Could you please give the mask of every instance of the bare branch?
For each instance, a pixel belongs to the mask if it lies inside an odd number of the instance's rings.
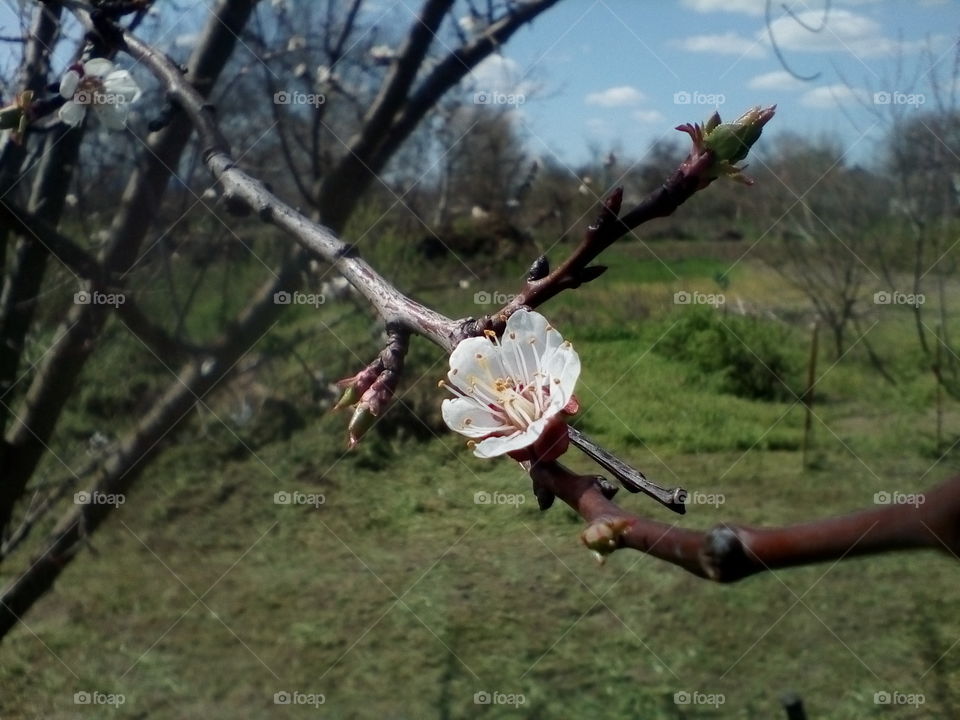
[[[960,476],[926,493],[922,503],[884,506],[847,515],[779,528],[760,528],[724,523],[706,532],[688,529],[634,515],[611,501],[596,477],[575,474],[557,463],[535,464],[530,473],[534,483],[560,498],[592,525],[585,532],[585,544],[602,554],[621,548],[638,550],[683,568],[700,577],[720,582],[732,582],[764,571],[898,550],[917,549],[937,549],[956,556],[960,551]]]
[[[507,13],[467,45],[454,50],[437,63],[401,106],[394,109],[395,117],[388,130],[375,139],[361,133],[350,142],[348,150],[334,170],[322,183],[318,200],[323,222],[337,231],[341,230],[344,221],[352,210],[357,195],[363,191],[441,97],[460,82],[483,60],[509,39],[517,30],[557,3],[560,0],[531,0],[512,12]]]
[[[237,168],[229,151],[228,144],[214,121],[212,109],[184,78],[177,67],[162,54],[132,36],[126,35],[126,50],[157,75],[168,89],[170,96],[191,119],[200,137],[207,166],[223,188],[225,197],[229,202],[241,204],[255,211],[264,222],[269,222],[284,230],[306,249],[331,265],[362,293],[387,324],[396,323],[429,339],[449,351],[455,346],[458,335],[454,321],[411,300],[396,289],[359,256],[355,249],[343,242],[327,228],[312,221],[276,197],[259,181]]]

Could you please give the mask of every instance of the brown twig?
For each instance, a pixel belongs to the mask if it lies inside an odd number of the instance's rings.
[[[725,523],[706,531],[686,529],[632,514],[611,501],[594,477],[575,474],[558,463],[534,465],[530,472],[535,484],[563,500],[590,524],[584,541],[602,554],[622,547],[638,550],[683,568],[699,577],[720,582],[732,582],[765,571],[895,550],[918,549],[938,549],[956,556],[960,551],[960,476],[922,495],[923,502],[882,506],[839,516],[786,527],[762,528]]]
[[[686,513],[685,502],[688,493],[682,488],[664,488],[647,479],[645,475],[585,436],[582,432],[571,426],[567,428],[570,441],[597,463],[615,476],[620,483],[631,493],[644,493],[674,512],[681,514]]]
[[[639,226],[654,219],[668,216],[700,189],[704,188],[702,174],[707,163],[703,161],[692,164],[689,157],[665,182],[624,215],[620,216],[624,188],[618,187],[603,201],[596,221],[588,227],[579,245],[564,262],[551,272],[543,272],[549,268],[545,257],[538,258],[532,267],[524,285],[511,301],[492,315],[477,319],[469,318],[462,327],[462,335],[466,337],[482,334],[487,329],[500,333],[508,317],[520,307],[536,308],[564,290],[576,288],[599,277],[607,268],[601,265],[590,265],[598,256],[615,242]]]

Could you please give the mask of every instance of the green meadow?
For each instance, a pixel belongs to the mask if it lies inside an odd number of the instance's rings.
[[[481,461],[444,427],[438,411],[446,359],[440,351],[415,337],[397,402],[353,452],[345,452],[346,415],[330,412],[332,382],[357,370],[379,348],[379,328],[347,297],[292,310],[165,444],[119,508],[0,648],[0,717],[263,718],[287,695],[290,718],[641,718],[645,720],[785,717],[778,698],[787,690],[800,694],[811,718],[947,718],[960,716],[960,614],[956,612],[957,560],[934,552],[901,553],[764,574],[730,585],[715,585],[636,552],[616,552],[601,566],[578,541],[583,522],[561,503],[541,514],[520,466],[508,460]],[[752,259],[731,265],[747,245],[661,242],[653,249],[633,240],[604,254],[605,276],[543,308],[581,355],[579,428],[658,481],[715,498],[676,518],[641,496],[617,496],[630,510],[703,530],[723,521],[768,525],[797,522],[873,505],[875,492],[918,492],[957,473],[956,433],[936,438],[935,378],[904,338],[912,331],[907,309],[877,306],[864,327],[898,375],[896,386],[881,380],[858,344],[839,359],[821,335],[811,447],[803,467],[803,392],[811,333],[802,297],[770,268]],[[94,431],[113,438],[142,410],[142,399],[171,380],[171,372],[116,323],[98,361],[84,368],[83,390],[64,417],[55,452],[79,453]],[[422,284],[411,270],[397,284],[450,316],[479,315],[494,308],[473,303],[475,292],[515,293],[525,268],[507,261],[465,288]],[[224,304],[243,302],[240,291],[191,313],[192,333],[216,327]],[[123,705],[97,708],[74,704],[78,691],[123,694]],[[716,308],[675,303],[676,292],[724,295]],[[380,264],[408,254],[385,242],[371,252]],[[915,705],[876,703],[876,692],[916,696]],[[957,428],[958,408],[946,400],[944,428]],[[565,462],[591,472],[587,459],[572,449]],[[17,557],[4,565],[4,581],[25,558]],[[287,493],[303,502],[277,503],[275,493]],[[452,265],[440,267],[437,277],[457,277]]]

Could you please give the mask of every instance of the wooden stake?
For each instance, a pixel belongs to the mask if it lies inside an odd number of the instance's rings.
[[[808,467],[808,454],[812,439],[814,392],[814,387],[816,380],[816,369],[818,350],[819,322],[814,322],[812,328],[812,334],[807,372],[807,382],[805,391],[803,395],[803,403],[806,409],[802,450],[802,460],[804,468]]]
[[[933,370],[936,382],[935,394],[936,414],[936,452],[939,454],[943,445],[943,391],[941,375],[942,361],[942,329],[940,324],[936,325],[936,344],[934,364]]]

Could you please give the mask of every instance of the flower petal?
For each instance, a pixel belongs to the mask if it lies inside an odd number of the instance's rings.
[[[80,74],[73,70],[71,70],[64,74],[60,81],[59,92],[62,97],[66,99],[72,99],[76,91],[80,81]]]
[[[456,432],[471,438],[483,438],[495,433],[511,432],[513,427],[506,425],[487,408],[481,404],[466,398],[455,398],[453,399],[445,399],[442,404],[442,412],[443,418],[448,427]]]
[[[496,373],[500,365],[497,349],[486,337],[475,337],[462,340],[454,350],[449,359],[450,370],[447,376],[450,382],[465,392],[469,391],[471,377],[475,377],[481,381],[486,381],[490,375]]]
[[[126,103],[132,103],[137,101],[142,94],[141,89],[132,76],[127,70],[115,70],[107,75],[104,79],[103,83],[105,93],[118,96],[115,100],[120,103],[120,98]]]
[[[549,409],[558,411],[565,406],[573,395],[581,369],[581,364],[578,353],[569,342],[564,342],[550,357],[545,368],[548,378],[550,390],[550,396]]]
[[[93,106],[98,117],[105,127],[111,130],[121,130],[125,128],[126,120],[129,110],[129,106],[125,104],[103,103],[99,103]]]
[[[527,384],[531,383],[534,375],[541,366],[540,357],[546,332],[547,322],[543,316],[521,308],[508,318],[500,343],[503,349],[503,358],[506,374],[518,381]]]
[[[506,323],[506,330],[511,330],[520,333],[528,333],[536,335],[540,335],[544,334],[548,326],[548,322],[542,314],[522,308],[510,315]]]
[[[548,420],[544,418],[533,423],[524,431],[517,431],[512,435],[487,438],[477,444],[474,450],[474,456],[482,458],[491,458],[528,447],[533,444],[540,435],[545,427]]]
[[[111,61],[104,58],[95,58],[88,61],[83,64],[84,74],[87,76],[99,77],[100,78],[104,77],[113,71],[115,66]]]
[[[507,374],[518,381],[529,383],[532,379],[534,374],[540,366],[539,356],[535,342],[531,342],[534,336],[511,329],[505,329],[501,341],[503,363]]]
[[[531,381],[533,373],[544,368],[546,362],[563,340],[559,332],[550,326],[546,318],[541,314],[523,309],[516,312],[508,319],[502,341],[505,348],[505,362],[511,363],[511,370],[515,377],[527,375]]]
[[[544,316],[538,313],[524,309],[516,312],[508,319],[506,329],[533,336],[537,338],[541,356],[546,352],[551,352],[563,342],[562,336],[556,329],[552,327]]]
[[[86,113],[86,107],[80,104],[68,101],[59,109],[58,114],[61,121],[73,127],[77,127],[82,123]]]

